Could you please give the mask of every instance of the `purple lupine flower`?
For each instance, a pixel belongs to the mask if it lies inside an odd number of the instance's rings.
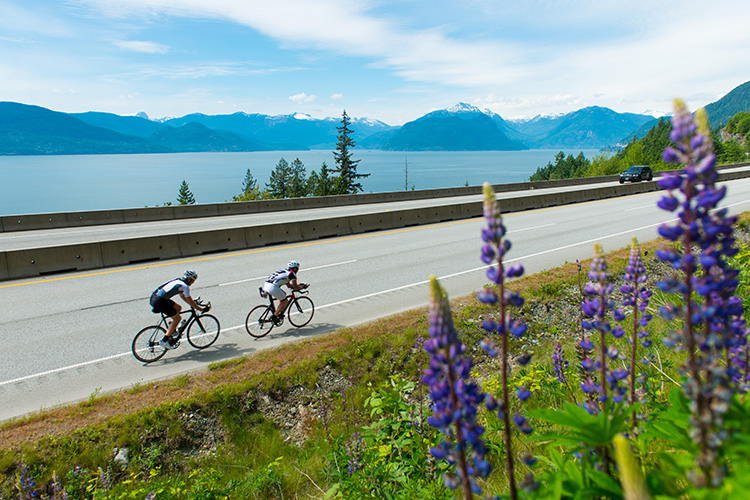
[[[568,367],[568,363],[561,345],[558,341],[553,351],[553,366],[557,380],[562,383],[567,385],[566,371]]]
[[[662,307],[661,314],[667,318],[682,318],[682,328],[670,333],[665,343],[688,353],[684,371],[687,376],[682,388],[691,405],[690,434],[699,449],[694,477],[703,484],[718,485],[724,473],[716,452],[723,442],[722,424],[731,399],[738,389],[732,382],[733,369],[732,348],[746,340],[748,332],[735,305],[737,271],[730,267],[726,260],[739,252],[732,232],[736,217],[728,216],[727,209],[717,209],[726,192],[724,187],[717,187],[718,174],[714,167],[716,161],[705,112],[701,109],[692,117],[682,101],[676,99],[670,138],[675,144],[665,150],[663,157],[668,162],[684,164],[684,169],[658,183],[669,200],[660,202],[660,207],[669,208],[675,203],[671,198],[678,198],[677,221],[663,225],[659,233],[681,244],[681,253],[666,251],[656,254],[681,272],[681,276],[665,278],[659,285],[660,290],[683,297],[681,306]]]
[[[59,476],[55,473],[53,473],[52,478],[51,484],[52,492],[52,500],[68,500],[68,494],[63,488],[60,482]]]
[[[20,494],[20,498],[24,500],[29,499],[39,498],[40,494],[36,489],[36,481],[31,474],[27,465],[24,463],[20,465],[17,474],[17,487]]]
[[[502,393],[498,402],[492,405],[498,408],[498,415],[504,424],[504,436],[506,456],[506,471],[509,482],[509,495],[512,500],[517,500],[517,489],[515,477],[514,453],[512,451],[512,440],[509,413],[510,408],[508,382],[510,370],[509,359],[509,334],[515,338],[519,338],[526,334],[527,327],[524,323],[511,317],[509,310],[514,307],[521,307],[525,301],[519,294],[505,288],[505,280],[523,275],[524,270],[522,265],[516,263],[505,268],[503,259],[512,246],[509,240],[505,238],[507,231],[504,225],[494,192],[489,184],[485,182],[483,191],[484,197],[484,212],[486,227],[481,231],[484,244],[481,255],[483,262],[490,265],[487,271],[487,277],[496,288],[486,288],[478,294],[478,299],[483,303],[493,305],[497,304],[499,311],[495,322],[485,322],[484,327],[488,334],[500,336],[500,346]],[[524,365],[531,361],[531,354],[525,353],[516,358],[520,364]],[[524,389],[517,393],[518,398],[523,401],[532,394]],[[520,432],[528,433],[532,431],[531,427],[527,424],[519,427]],[[483,346],[491,347],[492,354],[497,354],[491,341],[486,341]],[[487,256],[494,256],[488,261]],[[488,244],[492,249],[487,249]]]
[[[594,254],[588,275],[590,281],[583,290],[589,297],[585,299],[581,307],[585,316],[590,318],[591,329],[599,332],[599,353],[596,363],[600,373],[600,381],[597,387],[600,394],[600,402],[608,401],[608,389],[617,390],[617,379],[609,377],[607,360],[616,358],[619,353],[610,349],[607,345],[606,335],[612,333],[615,337],[622,336],[621,330],[612,328],[608,319],[608,311],[615,311],[614,301],[608,297],[614,290],[614,286],[611,282],[607,263],[601,245],[597,244],[594,247]],[[582,349],[593,350],[593,344],[590,339],[586,338],[581,342]],[[591,384],[586,384],[588,390]]]
[[[518,398],[520,401],[524,401],[528,400],[531,396],[532,395],[531,391],[530,391],[523,386],[519,386],[517,389],[516,394]]]
[[[435,277],[431,277],[431,298],[429,308],[430,325],[429,332],[430,338],[424,343],[425,350],[430,354],[429,367],[424,371],[423,382],[430,388],[430,396],[433,402],[433,415],[428,419],[428,423],[442,432],[445,438],[440,446],[431,450],[434,458],[446,460],[456,468],[443,475],[445,484],[452,490],[461,485],[466,499],[470,499],[478,489],[473,477],[486,477],[492,469],[485,459],[486,450],[482,437],[484,430],[476,421],[477,407],[485,398],[477,385],[470,380],[470,372],[473,362],[465,353],[466,349],[462,343],[454,326],[447,295]]]
[[[636,369],[638,340],[646,338],[650,333],[645,329],[651,319],[651,315],[646,312],[652,292],[643,285],[648,280],[643,263],[641,249],[635,236],[632,240],[629,260],[624,277],[626,284],[620,288],[624,295],[622,305],[631,307],[632,321],[632,330],[629,342],[631,346],[630,365],[630,395],[629,402],[632,404],[636,402]],[[632,424],[633,433],[636,429],[638,416],[634,412]],[[641,346],[648,348],[652,343],[648,340],[642,340]],[[643,313],[640,319],[638,313]]]

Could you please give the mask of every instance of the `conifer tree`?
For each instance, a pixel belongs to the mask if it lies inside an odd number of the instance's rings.
[[[290,169],[289,196],[297,198],[307,196],[309,192],[308,188],[306,170],[304,165],[298,157],[292,163]]]
[[[323,162],[319,171],[312,171],[308,181],[308,192],[314,196],[327,196],[333,194],[334,184],[334,179],[330,175],[330,171],[325,161]]]
[[[232,201],[248,201],[262,199],[266,197],[267,192],[265,191],[261,192],[257,179],[255,179],[251,173],[250,169],[248,169],[245,177],[243,183],[242,191],[239,195],[233,196]]]
[[[243,182],[243,190],[242,190],[245,195],[250,194],[258,189],[258,184],[256,180],[251,173],[250,169],[248,169],[245,178]]]
[[[180,186],[178,194],[177,201],[179,205],[191,205],[196,203],[194,196],[189,188],[189,184],[184,180],[183,180]]]
[[[337,128],[338,132],[336,149],[333,153],[336,166],[332,172],[335,173],[337,178],[334,190],[334,194],[355,194],[364,190],[362,186],[357,180],[363,178],[367,177],[371,174],[359,174],[357,171],[357,165],[360,160],[353,160],[351,150],[355,145],[355,141],[351,138],[352,131],[349,127],[351,122],[345,110],[344,110],[341,121],[341,126]]]
[[[267,185],[266,185],[272,198],[287,198],[291,196],[290,182],[292,178],[292,170],[288,162],[282,157],[271,173]]]

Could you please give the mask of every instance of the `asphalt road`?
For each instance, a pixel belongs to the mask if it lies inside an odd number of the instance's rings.
[[[482,201],[482,194],[476,195],[365,204],[287,211],[253,213],[219,217],[207,217],[107,225],[38,230],[0,232],[0,248],[7,251],[44,247],[168,235],[280,223],[293,221],[302,221],[380,213],[392,210],[404,210],[447,205],[460,205],[465,203]],[[596,187],[617,185],[616,181],[602,185],[585,184],[533,190],[533,194],[557,193],[567,191],[592,189]],[[498,194],[498,200],[516,197],[528,196],[530,191],[516,191]]]
[[[249,354],[287,341],[309,337],[426,305],[428,298],[427,280],[436,274],[452,298],[474,292],[484,284],[484,266],[479,258],[481,218],[278,246],[88,272],[62,274],[51,277],[0,282],[0,338],[4,346],[0,353],[0,421],[53,406],[85,399],[96,393],[107,392],[204,368],[211,362]],[[655,207],[659,192],[504,215],[513,247],[506,258],[523,263],[529,273],[592,256],[592,245],[599,241],[607,251],[628,246],[634,235],[642,242],[656,238],[656,227],[670,216]],[[154,287],[180,274],[188,266],[200,273],[192,294],[211,301],[223,330],[216,344],[202,352],[192,349],[186,342],[156,363],[144,366],[130,354],[131,339],[139,329],[157,321],[147,302]],[[253,339],[244,330],[244,317],[253,306],[262,302],[256,290],[268,274],[280,268],[292,257],[301,263],[300,280],[311,283],[310,296],[316,303],[316,314],[309,326],[298,330],[286,324],[261,341]],[[750,210],[750,179],[728,182],[729,194],[723,204],[735,213]]]

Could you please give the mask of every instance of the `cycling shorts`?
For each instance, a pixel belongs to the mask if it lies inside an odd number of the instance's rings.
[[[286,296],[285,292],[278,286],[272,283],[268,282],[264,282],[263,286],[263,290],[272,295],[276,299],[280,301],[283,300]]]
[[[174,316],[179,313],[176,308],[176,303],[170,299],[159,296],[153,293],[150,300],[150,304],[154,313],[162,313],[170,317]]]

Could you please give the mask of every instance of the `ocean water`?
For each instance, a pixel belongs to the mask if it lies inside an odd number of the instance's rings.
[[[302,161],[308,174],[326,162],[330,169],[335,165],[332,151],[327,150],[232,153],[202,153],[54,156],[0,156],[0,215],[7,215],[140,207],[161,205],[169,201],[175,204],[181,180],[186,180],[198,203],[224,202],[239,194],[247,169],[262,186],[268,181],[269,174],[282,157],[290,163],[297,158]],[[523,182],[538,168],[553,160],[559,150],[428,152],[400,152],[354,149],[352,158],[359,159],[358,172],[371,175],[361,180],[365,192],[385,192],[409,189],[425,189],[480,185],[486,181],[495,184]],[[576,155],[582,151],[588,159],[599,153],[595,150],[564,151]]]

